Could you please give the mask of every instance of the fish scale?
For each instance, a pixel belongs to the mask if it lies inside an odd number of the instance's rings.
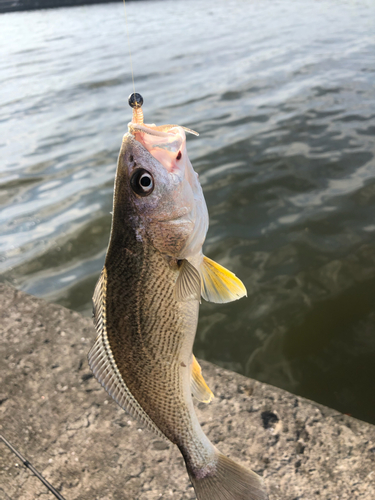
[[[198,304],[192,301],[181,304],[173,298],[173,287],[176,280],[176,270],[171,269],[165,259],[150,248],[137,257],[145,263],[139,267],[139,277],[134,272],[132,264],[134,256],[129,263],[126,258],[112,259],[113,253],[118,255],[117,249],[110,248],[105,264],[108,282],[106,298],[107,314],[107,333],[114,358],[124,380],[131,393],[156,425],[168,439],[175,443],[183,444],[183,435],[190,426],[189,409],[184,401],[183,390],[183,372],[187,370],[191,363],[190,357],[196,329]],[[155,288],[159,293],[151,293]],[[123,323],[125,316],[127,321]]]

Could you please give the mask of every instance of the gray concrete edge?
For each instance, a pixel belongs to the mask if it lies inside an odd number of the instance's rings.
[[[91,320],[64,308],[0,284],[1,317],[0,432],[68,499],[129,499],[150,500],[169,498],[181,500],[196,499],[181,457],[175,447],[142,428],[113,402],[92,376],[87,363],[87,353],[96,338]],[[263,476],[271,500],[352,499],[375,500],[375,426],[358,420],[275,387],[250,379],[202,361],[204,375],[216,397],[210,405],[197,404],[196,409],[202,427],[213,443],[224,453]],[[26,500],[52,497],[41,483],[0,443],[0,498]]]

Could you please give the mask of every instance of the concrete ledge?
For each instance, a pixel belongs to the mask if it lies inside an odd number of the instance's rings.
[[[0,284],[1,316],[1,345],[0,428],[5,437],[69,500],[118,500],[195,499],[194,491],[189,483],[182,458],[176,448],[143,430],[113,402],[93,378],[87,364],[86,355],[94,340],[95,334],[91,321],[76,313]],[[271,500],[330,500],[375,499],[375,427],[279,389],[202,362],[205,377],[217,398],[209,405],[199,404],[197,410],[204,431],[220,450],[264,476]],[[38,498],[52,498],[43,485],[25,469],[11,452],[0,443],[0,499],[34,500]]]

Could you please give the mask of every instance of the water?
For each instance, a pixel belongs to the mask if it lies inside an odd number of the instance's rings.
[[[218,364],[303,395],[375,424],[374,382],[375,376],[375,7],[374,1],[295,0],[276,1],[220,0],[202,2],[167,0],[129,3],[127,8],[137,90],[144,95],[146,122],[183,124],[200,132],[200,138],[189,137],[189,153],[203,186],[210,214],[210,227],[204,252],[240,276],[248,288],[248,298],[228,305],[202,304],[195,353]],[[131,113],[126,100],[132,89],[122,3],[8,14],[0,16],[0,70],[2,89],[0,96],[1,270],[4,279],[25,291],[90,315],[93,289],[104,259],[111,219],[112,190],[118,150]]]

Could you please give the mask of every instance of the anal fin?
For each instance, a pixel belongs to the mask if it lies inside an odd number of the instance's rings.
[[[207,403],[211,402],[214,397],[214,395],[208,386],[204,379],[202,375],[202,371],[200,366],[194,355],[193,356],[191,371],[191,391],[193,395],[198,401],[202,402]]]

